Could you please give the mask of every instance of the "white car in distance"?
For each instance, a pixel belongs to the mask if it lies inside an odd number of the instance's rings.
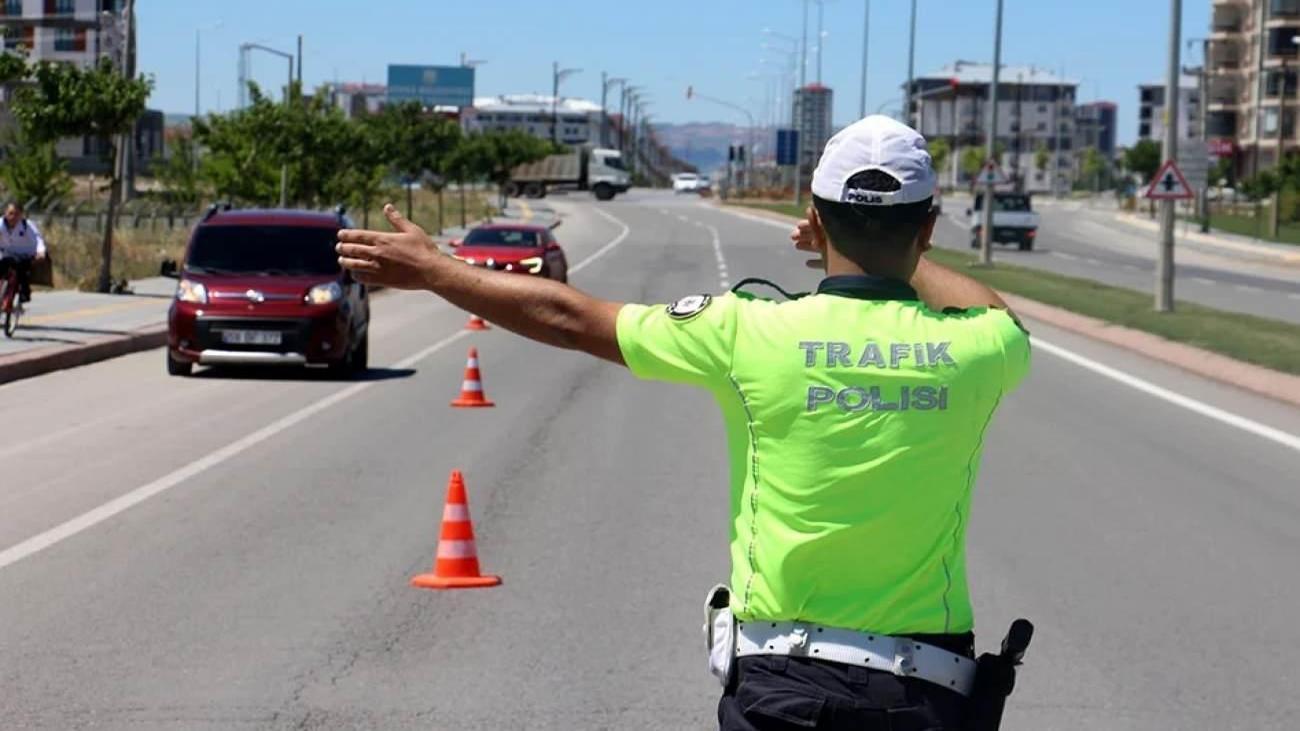
[[[698,193],[702,187],[707,187],[707,182],[695,173],[676,173],[672,177],[673,190],[675,194],[688,193]]]

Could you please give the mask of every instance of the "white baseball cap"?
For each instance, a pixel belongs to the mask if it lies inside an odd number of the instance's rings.
[[[825,200],[863,205],[884,206],[919,203],[933,196],[937,180],[925,139],[915,130],[889,117],[873,114],[839,131],[827,143],[813,176],[811,187],[814,195]],[[900,182],[901,189],[891,192],[869,191],[849,187],[848,182],[857,173],[876,170],[889,174]]]

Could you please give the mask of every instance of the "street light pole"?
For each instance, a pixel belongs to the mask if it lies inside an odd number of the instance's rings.
[[[602,111],[601,122],[600,139],[602,147],[609,147],[608,123],[607,100],[609,88],[616,84],[622,87],[626,84],[626,79],[621,77],[613,78],[608,78],[606,73],[602,71],[602,100],[601,105]]]
[[[1165,161],[1176,161],[1178,139],[1180,74],[1181,0],[1171,0],[1170,11],[1170,31],[1165,96],[1165,137],[1163,143]],[[1175,200],[1161,200],[1160,240],[1156,271],[1155,310],[1159,312],[1173,311],[1174,244],[1175,222]],[[1280,129],[1282,120],[1279,113],[1278,123]]]
[[[558,130],[558,112],[559,86],[562,80],[573,74],[579,73],[581,69],[565,69],[561,70],[557,62],[553,62],[553,84],[552,107],[551,137],[553,144],[559,145]]]
[[[800,98],[806,87],[807,57],[808,0],[803,0],[802,32],[800,50],[800,81],[799,88],[792,97],[796,139],[796,159],[794,181],[794,203],[797,209],[803,206],[802,188],[806,139],[806,103],[801,103]]]
[[[916,33],[916,0],[911,0],[910,28],[909,37],[908,68],[907,86],[905,92],[904,115],[906,124],[912,126],[912,102],[914,78],[915,41]],[[999,0],[999,19],[1000,15],[1001,0]],[[1000,35],[1000,19],[999,21],[999,37]]]
[[[865,0],[864,5],[864,21],[863,30],[862,53],[860,97],[859,112],[859,118],[865,118],[866,114],[866,103],[868,60],[869,32],[870,24],[870,0]]]
[[[995,23],[994,56],[989,96],[988,127],[986,145],[986,158],[988,163],[995,163],[998,114],[998,89],[1000,69],[1002,30],[1003,0],[997,0]],[[988,266],[992,264],[994,189],[993,177],[989,176],[985,186],[982,211],[980,264]]]

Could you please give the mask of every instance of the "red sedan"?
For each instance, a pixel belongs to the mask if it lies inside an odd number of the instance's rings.
[[[455,257],[471,265],[498,270],[545,277],[561,282],[567,282],[568,263],[562,248],[549,227],[541,225],[513,223],[490,223],[475,228],[462,240],[451,241],[451,245],[456,249]]]

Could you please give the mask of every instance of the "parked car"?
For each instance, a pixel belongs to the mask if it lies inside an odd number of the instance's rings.
[[[1022,252],[1032,250],[1040,220],[1039,214],[1032,212],[1030,195],[1019,193],[994,192],[994,197],[992,242],[997,243],[1015,243]],[[978,193],[975,198],[973,207],[966,210],[971,237],[971,248],[980,248],[983,220],[982,211],[986,193]]]
[[[369,301],[366,287],[340,267],[335,249],[338,229],[353,226],[341,208],[333,212],[290,210],[233,210],[214,206],[194,228],[180,269],[170,274],[180,280],[170,309],[166,366],[170,375],[189,375],[194,365],[261,365],[324,366],[341,373],[363,372],[368,366]]]
[[[456,250],[454,257],[470,265],[508,272],[546,277],[561,282],[567,282],[568,263],[563,248],[554,236],[553,227],[532,224],[510,223],[490,223],[473,228],[462,240],[452,240],[451,245]]]
[[[701,186],[701,177],[695,173],[676,173],[672,177],[673,190],[675,194],[688,193],[699,193]]]

